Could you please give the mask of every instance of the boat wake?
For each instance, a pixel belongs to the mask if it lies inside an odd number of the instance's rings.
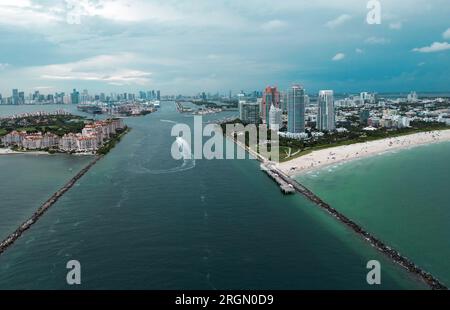
[[[178,124],[174,121],[170,120],[161,120],[161,122],[174,124]]]
[[[180,166],[172,168],[167,169],[155,170],[149,169],[145,167],[139,167],[139,171],[136,173],[143,174],[154,174],[152,175],[169,174],[183,172],[195,168],[196,162],[190,146],[185,139],[177,136],[176,140],[183,162]]]

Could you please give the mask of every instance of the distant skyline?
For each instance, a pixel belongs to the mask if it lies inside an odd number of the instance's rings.
[[[308,93],[316,93],[322,89],[332,89],[337,93],[356,93],[361,91],[388,92],[417,92],[449,91],[450,79],[450,6],[447,0],[382,0],[382,20],[380,25],[370,25],[366,23],[367,0],[312,1],[300,0],[246,0],[189,1],[173,0],[80,0],[81,6],[77,9],[69,5],[73,1],[55,0],[1,0],[0,5],[0,33],[1,41],[0,64],[0,94],[10,97],[13,87],[29,93],[38,90],[43,93],[88,89],[90,93],[130,92],[137,93],[141,90],[160,89],[162,94],[178,94],[193,95],[203,91],[212,93],[245,90],[262,90],[269,85],[275,85],[284,90],[294,83],[301,83]]]

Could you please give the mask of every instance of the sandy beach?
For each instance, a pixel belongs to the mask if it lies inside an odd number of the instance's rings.
[[[436,131],[419,133],[392,138],[388,138],[380,140],[343,146],[336,147],[315,151],[307,155],[302,156],[283,163],[277,164],[278,169],[291,176],[300,174],[312,170],[321,168],[326,166],[344,162],[376,155],[395,150],[407,149],[417,146],[446,141],[450,141],[450,130],[443,130],[441,131]]]
[[[14,151],[10,149],[4,148],[0,148],[0,156],[3,155],[10,155],[23,154],[40,155],[48,155],[49,153],[41,151],[25,152],[20,152]]]

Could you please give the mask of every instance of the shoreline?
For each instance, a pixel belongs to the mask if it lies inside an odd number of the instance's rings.
[[[0,148],[0,156],[5,155],[21,155],[25,154],[32,155],[53,155],[49,153],[44,151],[28,151],[24,152],[20,151],[14,151],[8,148]]]
[[[377,140],[366,142],[334,147],[313,151],[313,152],[276,165],[278,169],[290,177],[294,177],[302,174],[334,165],[375,156],[394,151],[407,150],[415,147],[450,141],[450,129],[448,130],[442,130],[416,133],[408,135]]]

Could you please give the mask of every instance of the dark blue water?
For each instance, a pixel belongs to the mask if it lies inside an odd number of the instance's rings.
[[[173,103],[163,103],[161,111],[141,118],[128,119],[127,122],[133,129],[112,152],[105,157],[89,172],[30,230],[12,247],[0,257],[0,289],[74,289],[66,284],[66,262],[73,259],[79,260],[82,267],[82,289],[377,289],[409,289],[424,288],[423,284],[386,259],[369,245],[334,219],[300,196],[283,196],[277,186],[260,171],[258,162],[250,160],[200,160],[183,163],[173,160],[170,154],[170,148],[174,140],[170,135],[172,121],[192,124],[192,116],[178,114]],[[366,263],[373,259],[381,260],[382,268],[382,286],[372,287],[366,283]],[[228,116],[221,114],[207,116],[205,120]],[[52,178],[52,170],[42,177]],[[177,171],[163,174],[162,170]],[[16,212],[12,209],[1,212]],[[11,177],[11,182],[19,182]]]

